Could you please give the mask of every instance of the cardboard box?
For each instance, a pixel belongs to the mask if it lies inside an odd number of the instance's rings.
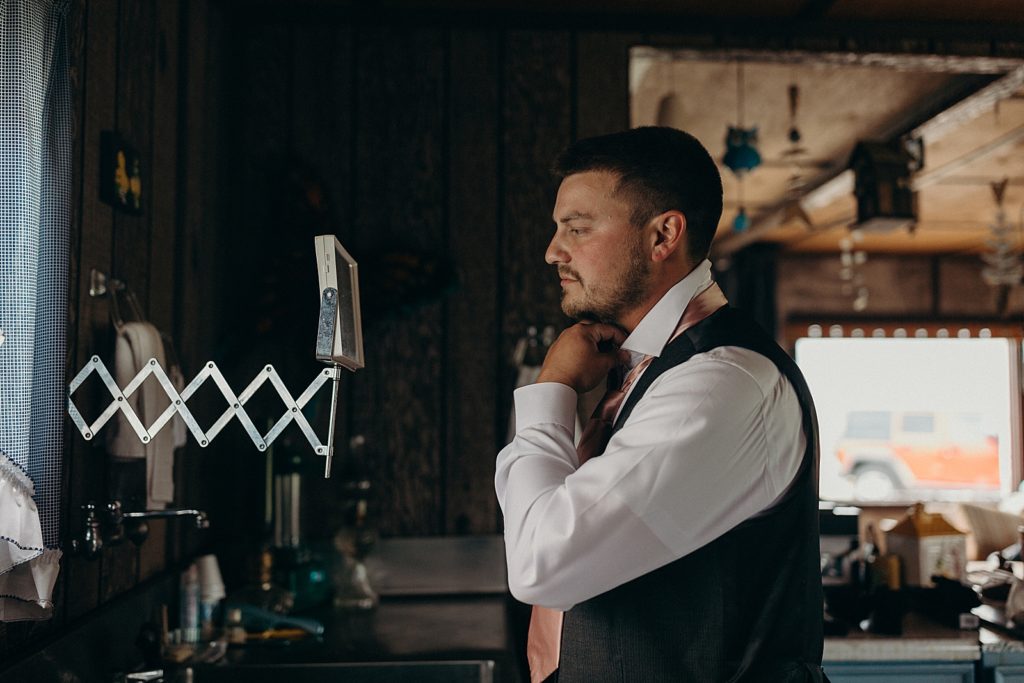
[[[948,522],[942,515],[926,512],[921,502],[909,509],[907,515],[886,535],[887,552],[900,556],[904,572],[903,581],[904,585],[915,587],[934,587],[931,576],[936,575],[960,581],[965,577],[966,557],[966,535]]]

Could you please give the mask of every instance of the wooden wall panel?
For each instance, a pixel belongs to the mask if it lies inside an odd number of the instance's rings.
[[[355,53],[352,28],[334,24],[318,25],[299,24],[294,27],[291,73],[290,157],[298,169],[303,169],[313,194],[312,208],[305,214],[304,224],[291,226],[291,230],[301,230],[296,266],[308,279],[309,286],[295,293],[308,305],[303,309],[316,317],[318,294],[313,254],[313,234],[335,234],[344,245],[351,245],[353,200],[353,112],[356,94],[353,82]],[[329,480],[322,477],[322,458],[306,452],[310,475],[304,480],[303,501],[304,534],[312,538],[330,537],[343,523],[348,502],[344,484],[352,472],[347,445],[350,437],[347,415],[351,405],[352,375],[346,371],[342,378],[336,427],[334,473]],[[306,371],[296,378],[296,387],[303,386],[322,365],[313,359],[311,351],[315,324],[308,318],[301,327],[297,347],[288,350],[300,358]],[[318,434],[326,434],[329,402],[325,388],[314,426]]]
[[[551,214],[557,187],[549,172],[551,163],[559,151],[571,142],[572,130],[569,32],[546,31],[538,32],[513,31],[507,35],[503,71],[503,204],[501,246],[502,279],[501,286],[501,365],[507,369],[500,385],[500,414],[507,414],[511,406],[512,374],[510,357],[515,340],[525,334],[528,327],[552,324],[560,328],[567,322],[560,309],[560,286],[553,267],[545,265],[544,254],[554,230]]]
[[[199,364],[211,356],[194,339],[211,339],[210,331],[204,323],[202,311],[210,305],[215,291],[204,278],[209,278],[210,263],[204,263],[203,235],[208,232],[205,189],[210,179],[203,171],[214,151],[207,148],[207,125],[212,116],[211,103],[203,96],[208,89],[208,73],[215,65],[210,62],[207,42],[209,17],[205,0],[189,0],[181,3],[179,21],[180,75],[189,85],[179,102],[181,123],[178,150],[179,194],[190,201],[180,201],[176,209],[176,244],[175,277],[178,293],[175,298],[171,334],[175,341],[185,377],[191,379],[199,370]],[[190,436],[185,448],[177,453],[175,467],[175,495],[177,503],[185,507],[200,507],[200,482],[205,480],[202,467],[203,452]],[[166,540],[167,564],[177,563],[184,555],[185,540],[181,534],[171,532]]]
[[[81,205],[81,245],[76,269],[70,273],[78,281],[77,354],[73,364],[76,373],[98,349],[108,346],[113,341],[107,302],[81,295],[89,289],[89,272],[94,268],[110,273],[111,267],[113,210],[99,200],[100,147],[101,131],[114,129],[117,73],[118,0],[90,0],[87,12],[84,79],[82,83],[85,105],[85,114],[80,134],[83,146]],[[100,439],[85,443],[73,430],[65,432],[70,443],[68,518],[72,534],[81,528],[80,505],[90,501],[99,501],[105,493],[105,452]],[[100,562],[66,555],[62,569],[64,585],[74,588],[66,591],[66,610],[68,619],[75,619],[98,605],[100,588]],[[75,398],[87,419],[97,412],[87,410],[89,405],[105,405],[100,394],[84,388]]]
[[[223,234],[223,215],[212,207],[225,205],[220,195],[229,186],[218,172],[219,164],[227,165],[230,160],[221,160],[222,145],[219,124],[223,118],[223,95],[219,93],[220,75],[225,68],[224,61],[230,54],[221,25],[221,14],[205,0],[190,0],[182,3],[180,23],[181,77],[188,87],[181,90],[184,101],[179,101],[181,121],[178,158],[179,198],[177,208],[176,293],[174,312],[174,336],[185,376],[189,379],[201,370],[201,364],[215,357],[217,309],[223,315],[222,301],[227,287],[217,285],[225,261],[216,247],[218,233]],[[176,462],[176,500],[182,507],[207,509],[212,519],[217,509],[237,503],[222,495],[209,495],[208,488],[220,488],[212,470],[210,453],[191,438]],[[195,532],[182,532],[180,526],[169,534],[167,563],[171,566],[196,551],[202,535]]]
[[[220,258],[231,264],[232,281],[225,290],[226,298],[216,306],[231,333],[213,339],[220,352],[215,359],[223,369],[230,385],[240,390],[254,378],[266,362],[272,364],[291,387],[293,370],[284,354],[289,296],[291,280],[299,275],[291,264],[297,227],[282,220],[281,206],[285,196],[292,105],[289,95],[292,85],[291,58],[293,46],[291,27],[259,25],[232,37],[235,42],[225,53],[234,65],[246,65],[233,82],[238,101],[224,112],[228,125],[223,132],[244,151],[244,159],[234,160],[229,153],[221,158],[231,201],[225,203],[224,241]],[[257,537],[263,530],[261,510],[264,497],[264,455],[258,452],[235,420],[218,440],[202,453],[204,473],[208,477],[202,492],[203,501],[215,500],[217,536],[232,528],[238,538]],[[230,482],[236,493],[231,498],[220,495],[224,482]],[[263,418],[254,415],[255,424],[263,432],[267,427]],[[196,226],[206,234],[208,225]]]
[[[789,317],[804,321],[819,317],[826,322],[831,319],[922,320],[1011,321],[1020,316],[1024,294],[1019,287],[1007,292],[1005,302],[1001,301],[1002,292],[984,283],[981,277],[981,262],[978,256],[870,256],[863,272],[870,291],[868,310],[858,313],[853,310],[851,298],[841,294],[838,259],[835,255],[782,255],[778,265],[777,298],[780,322],[785,323]]]
[[[498,259],[498,169],[499,33],[495,31],[453,30],[449,40],[450,83],[447,126],[450,158],[448,204],[449,221],[448,252],[458,269],[458,286],[447,299],[448,343],[446,347],[448,374],[445,383],[447,411],[447,447],[444,453],[445,516],[441,532],[460,534],[493,532],[497,508],[492,486],[497,423],[496,418],[499,337],[498,286],[501,268]]]
[[[979,256],[947,257],[939,259],[938,266],[939,285],[938,292],[938,314],[945,316],[977,317],[1010,315],[1019,317],[1024,307],[1024,288],[1016,287],[1005,293],[1001,292],[999,288],[993,287],[983,281],[981,271],[985,265]]]
[[[152,146],[153,72],[155,36],[155,5],[145,2],[121,3],[118,30],[118,50],[116,115],[117,131],[126,142],[137,149],[141,158],[142,196],[142,212],[139,216],[116,211],[114,219],[112,275],[124,281],[137,298],[143,315],[149,310],[150,244],[154,192]],[[132,588],[138,580],[139,549],[130,542],[104,548],[101,583],[101,602]],[[111,464],[108,479],[108,494],[121,498],[126,509],[140,509],[145,507],[145,462],[141,461],[127,466],[122,463]],[[119,312],[125,321],[137,319],[125,297],[119,297]]]
[[[444,32],[433,29],[364,27],[357,32],[356,127],[360,134],[355,144],[355,201],[353,249],[367,263],[372,256],[399,251],[412,251],[443,262],[447,253],[444,224],[445,160],[444,117],[445,113]],[[443,388],[448,374],[443,366],[444,308],[438,296],[422,297],[421,292],[406,290],[402,299],[417,302],[386,309],[366,308],[365,345],[367,367],[353,376],[352,432],[366,435],[370,474],[377,488],[376,505],[379,524],[397,534],[435,533],[442,517],[440,463],[444,417]],[[364,298],[394,281],[380,279],[385,270],[364,269]]]
[[[582,32],[576,38],[576,96],[575,100],[576,122],[576,138],[583,138],[629,129],[629,47],[641,43],[641,36],[637,34],[602,32]]]
[[[838,256],[812,257],[786,255],[781,257],[778,265],[777,302],[779,320],[784,321],[789,316],[825,315],[848,316],[853,314],[852,297],[844,294],[839,276],[840,265]],[[931,314],[934,309],[932,259],[925,257],[903,257],[872,255],[861,269],[869,290],[869,306],[866,315],[887,316]]]
[[[156,3],[154,42],[149,48],[153,55],[151,78],[154,85],[152,92],[152,133],[150,151],[152,170],[149,184],[150,214],[148,318],[164,334],[174,339],[174,300],[179,291],[175,286],[178,189],[178,120],[179,8],[176,3]],[[144,581],[165,568],[168,524],[165,520],[155,520],[150,523],[149,537],[139,550],[139,578]],[[172,360],[169,349],[164,349],[168,367]]]

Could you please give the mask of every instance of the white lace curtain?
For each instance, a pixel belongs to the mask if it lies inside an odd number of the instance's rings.
[[[70,221],[71,101],[68,74],[66,19],[69,0],[0,0],[0,621],[46,619],[52,615],[52,594],[59,568],[59,520],[63,417],[66,403],[65,356],[67,317],[68,234]]]

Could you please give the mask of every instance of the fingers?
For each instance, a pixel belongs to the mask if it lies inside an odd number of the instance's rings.
[[[620,346],[625,340],[627,336],[624,331],[614,325],[603,323],[591,322],[593,323],[584,323],[585,327],[585,332],[595,343],[612,342],[616,347]]]
[[[565,384],[582,393],[589,390],[604,380],[609,370],[617,364],[629,362],[629,353],[620,348],[627,335],[615,325],[592,322],[582,322],[565,329],[547,352],[538,381],[551,381]]]

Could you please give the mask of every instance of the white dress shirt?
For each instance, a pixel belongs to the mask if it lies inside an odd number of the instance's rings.
[[[574,444],[576,391],[565,385],[548,381],[515,390],[516,436],[497,456],[495,487],[504,518],[508,579],[511,592],[519,601],[564,610],[676,560],[713,541],[742,522],[767,510],[783,496],[799,470],[806,444],[796,392],[768,358],[739,347],[719,347],[663,372],[649,387],[622,428],[613,435],[603,454],[579,466]],[[705,261],[664,295],[622,344],[636,365],[645,354],[660,356],[691,298],[711,284],[710,263]]]

